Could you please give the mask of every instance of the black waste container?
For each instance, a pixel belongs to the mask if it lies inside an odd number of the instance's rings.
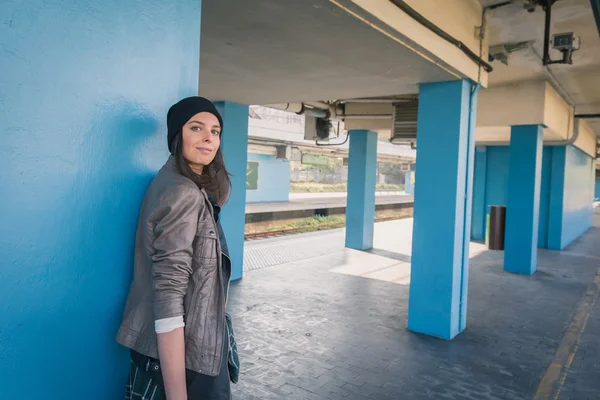
[[[505,229],[506,211],[506,206],[490,206],[489,233],[489,243],[488,248],[491,250],[504,250]]]

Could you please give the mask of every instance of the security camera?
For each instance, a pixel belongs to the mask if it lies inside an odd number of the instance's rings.
[[[565,63],[572,64],[572,53],[580,48],[580,38],[575,36],[573,32],[569,32],[567,33],[555,34],[552,38],[552,47],[557,50],[561,51],[563,54],[563,62]]]
[[[579,37],[575,37],[573,31],[568,33],[564,33],[558,34],[553,35],[552,41],[552,45],[554,49],[561,51],[570,51],[579,50],[580,46],[580,41]]]
[[[498,61],[508,66],[508,62],[509,52],[506,46],[502,45],[498,45],[490,47],[489,52],[488,58],[490,62],[497,61]]]

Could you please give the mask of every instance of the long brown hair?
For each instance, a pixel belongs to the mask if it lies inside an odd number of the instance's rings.
[[[227,201],[229,197],[231,189],[231,184],[230,175],[227,170],[225,164],[221,148],[219,145],[214,160],[203,168],[202,173],[198,174],[192,170],[188,163],[183,156],[183,145],[182,134],[181,130],[177,132],[175,139],[175,155],[179,172],[183,175],[190,179],[201,189],[205,189],[208,195],[212,197],[220,206],[224,205]]]

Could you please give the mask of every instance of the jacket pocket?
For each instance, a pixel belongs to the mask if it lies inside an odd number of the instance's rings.
[[[196,243],[194,251],[194,259],[201,261],[207,261],[216,260],[217,256],[217,246],[218,234],[214,226],[210,224],[202,224],[204,225],[199,225],[196,236]]]

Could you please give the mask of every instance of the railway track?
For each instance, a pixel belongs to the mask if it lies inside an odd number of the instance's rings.
[[[306,227],[288,228],[277,230],[265,231],[249,232],[245,234],[246,240],[253,240],[271,237],[290,235],[294,234],[326,230],[335,229],[344,227],[344,223],[339,223],[335,224],[327,224],[311,227]],[[384,216],[375,218],[375,222],[382,222],[410,218],[412,215],[406,215],[404,216]]]

